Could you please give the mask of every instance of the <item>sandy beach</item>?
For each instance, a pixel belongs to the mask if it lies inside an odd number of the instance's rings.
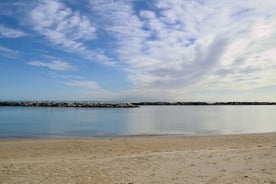
[[[0,140],[0,183],[21,183],[109,183],[127,184],[142,183],[185,183],[189,184],[208,183],[261,183],[276,184],[276,133],[263,134],[234,135],[214,136],[189,137],[179,136],[151,136],[108,138],[78,139],[31,139],[9,140]]]

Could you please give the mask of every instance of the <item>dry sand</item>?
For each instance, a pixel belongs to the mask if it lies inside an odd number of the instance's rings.
[[[181,136],[177,137],[132,137],[110,138],[84,139],[50,139],[0,140],[0,183],[16,183],[20,184],[29,183],[126,183],[185,183],[190,184],[197,183],[248,183],[252,184],[257,183],[261,183],[276,184],[276,133],[266,134],[234,135],[222,136],[186,137]]]

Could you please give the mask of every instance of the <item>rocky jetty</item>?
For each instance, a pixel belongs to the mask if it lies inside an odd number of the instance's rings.
[[[140,102],[136,103],[131,103],[138,106],[163,106],[161,105],[167,106],[169,105],[174,106],[178,105],[189,106],[194,106],[215,105],[276,105],[276,102],[215,102],[211,103],[205,102]]]
[[[276,102],[214,102],[216,103],[212,103],[211,105],[276,105]]]
[[[40,107],[74,107],[93,108],[135,108],[140,106],[134,104],[128,103],[103,103],[85,102],[49,102],[45,101],[47,102],[0,102],[0,106],[21,106]]]
[[[132,103],[132,104],[140,106],[150,105],[155,106],[161,106],[176,105],[209,105],[208,103],[204,102],[139,102],[137,103]]]
[[[21,106],[42,107],[73,107],[94,108],[136,108],[140,106],[197,106],[218,105],[276,105],[276,102],[215,102],[211,103],[205,102],[146,102],[124,103],[106,103],[84,102],[47,102],[49,101],[41,102],[11,102],[5,101],[7,102],[0,102],[0,106]]]

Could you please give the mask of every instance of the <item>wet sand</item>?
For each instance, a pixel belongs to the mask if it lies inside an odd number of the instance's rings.
[[[261,183],[276,184],[276,133],[271,133],[267,134],[230,135],[216,136],[189,137],[179,136],[160,136],[156,137],[152,136],[109,138],[79,139],[32,139],[10,140],[0,140],[0,183],[16,183],[20,184],[29,183],[123,183],[185,183],[189,184],[208,183]]]

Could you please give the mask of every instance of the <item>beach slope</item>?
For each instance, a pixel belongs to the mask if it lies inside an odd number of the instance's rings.
[[[84,139],[32,139],[10,140],[0,140],[0,183],[87,183],[185,183],[189,184],[208,183],[261,183],[276,184],[276,133],[268,134],[231,135],[215,136],[190,137],[178,136],[173,137],[167,136],[160,136],[156,137],[152,136]]]

